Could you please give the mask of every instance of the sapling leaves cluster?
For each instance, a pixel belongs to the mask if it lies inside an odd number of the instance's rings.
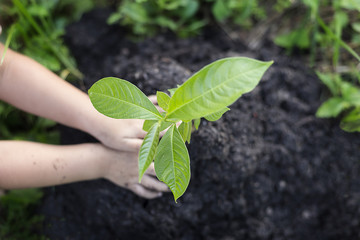
[[[218,60],[204,67],[192,76],[180,86],[169,90],[170,96],[163,92],[157,91],[157,97],[158,105],[165,111],[160,113],[142,91],[128,81],[112,77],[103,78],[94,84],[88,92],[92,103],[99,112],[110,117],[120,119],[145,119],[143,129],[147,132],[139,152],[139,183],[148,166],[154,161],[156,175],[159,180],[167,184],[174,196],[175,201],[185,192],[190,180],[190,158],[185,143],[190,143],[192,130],[199,128],[201,118],[211,121],[215,121],[221,118],[223,114],[229,110],[228,106],[235,102],[241,95],[254,89],[265,72],[273,62],[265,62],[243,57],[233,57]],[[163,137],[159,140],[160,132],[167,129]]]

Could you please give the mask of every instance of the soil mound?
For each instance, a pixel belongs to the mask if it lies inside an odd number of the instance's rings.
[[[359,134],[349,134],[340,130],[335,120],[315,119],[314,114],[319,105],[322,88],[315,74],[300,61],[286,56],[269,43],[255,52],[249,52],[241,42],[233,41],[219,29],[208,29],[199,37],[188,39],[179,39],[170,34],[163,34],[138,43],[133,43],[125,39],[123,30],[119,27],[106,25],[107,11],[97,10],[85,15],[80,21],[70,26],[67,32],[67,42],[76,58],[80,69],[85,75],[86,89],[101,77],[114,76],[131,81],[147,94],[154,94],[156,90],[165,90],[181,83],[195,71],[216,59],[229,56],[248,56],[263,60],[274,60],[275,62],[254,91],[245,95],[236,102],[220,121],[214,122],[202,121],[199,131],[193,134],[192,142],[188,147],[190,152],[192,175],[188,190],[175,205],[172,195],[168,194],[156,200],[145,200],[104,180],[78,183],[47,189],[40,212],[45,215],[46,228],[44,233],[51,239],[177,239],[181,240],[204,239],[211,240],[262,239],[360,239],[360,195]],[[93,141],[91,137],[77,131],[63,127],[63,144]]]

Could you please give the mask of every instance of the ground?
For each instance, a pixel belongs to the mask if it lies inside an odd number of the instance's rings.
[[[258,239],[360,239],[360,193],[359,134],[344,133],[339,127],[337,120],[317,119],[314,115],[326,92],[314,73],[306,64],[296,57],[290,57],[267,40],[256,50],[249,51],[241,41],[231,39],[220,28],[207,28],[202,35],[189,39],[179,39],[170,33],[162,34],[138,43],[134,43],[126,39],[124,30],[116,26],[108,26],[105,22],[108,11],[98,10],[86,15],[67,29],[66,41],[78,62],[79,68],[85,75],[85,87],[89,88],[93,83],[103,77],[114,76],[129,80],[147,94],[153,94],[158,90],[164,90],[174,87],[203,66],[219,58],[230,56],[248,56],[263,60],[275,60],[273,64],[255,90],[239,99],[220,121],[212,122],[202,121],[199,131],[193,134],[189,149],[191,161],[191,180],[187,192],[175,203],[170,193],[156,200],[145,200],[104,180],[77,183],[46,189],[46,194],[39,212],[45,215],[44,234],[53,240],[60,239],[173,239],[190,240],[194,239],[219,240]],[[75,130],[61,127],[63,144],[95,141],[90,137]]]

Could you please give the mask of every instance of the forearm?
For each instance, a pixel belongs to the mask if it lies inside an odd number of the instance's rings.
[[[37,187],[42,187],[100,178],[107,172],[106,152],[100,144],[85,144],[66,146],[55,146],[51,145],[20,141],[0,141],[0,188],[7,189]]]
[[[29,58],[8,49],[4,63],[0,68],[0,99],[5,101],[23,110],[43,117],[48,118],[66,125],[72,127],[88,132],[93,135],[99,134],[94,131],[98,128],[94,128],[104,117],[96,112],[86,94],[54,74],[41,65]],[[0,42],[0,53],[3,53],[3,46]]]

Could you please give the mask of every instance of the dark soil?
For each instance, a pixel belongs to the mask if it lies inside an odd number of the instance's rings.
[[[229,240],[246,239],[360,239],[360,169],[359,134],[348,134],[339,129],[337,121],[314,118],[314,113],[321,102],[320,98],[323,90],[315,74],[300,61],[286,56],[277,48],[268,43],[255,52],[249,52],[242,43],[232,40],[218,28],[206,29],[202,35],[191,39],[179,39],[171,34],[165,34],[137,43],[126,40],[123,28],[106,26],[107,11],[98,10],[85,15],[81,20],[68,28],[66,40],[77,60],[80,69],[85,75],[86,89],[101,77],[114,76],[131,81],[147,94],[153,94],[158,90],[165,90],[183,82],[193,72],[216,59],[229,56],[248,56],[263,60],[275,60],[274,64],[265,75],[258,87],[231,106],[231,110],[218,122],[202,122],[199,131],[193,134],[192,142],[188,147],[190,152],[192,175],[187,192],[175,204],[171,193],[155,200],[145,200],[104,180],[78,183],[47,189],[40,213],[44,213],[46,225],[43,233],[51,239],[126,239],[183,239]],[[91,137],[74,130],[62,128],[64,144],[94,141]]]

